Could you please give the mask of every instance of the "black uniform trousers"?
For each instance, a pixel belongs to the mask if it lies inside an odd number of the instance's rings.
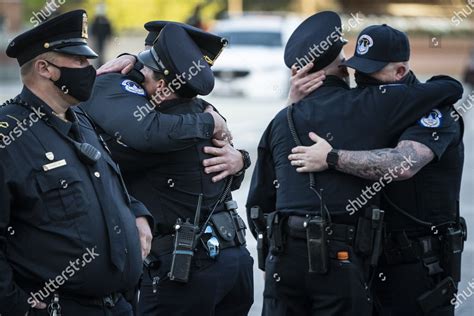
[[[435,309],[428,314],[424,314],[417,303],[417,298],[429,291],[435,288],[436,284],[440,281],[441,276],[432,276],[428,275],[428,271],[421,260],[417,262],[392,265],[388,265],[381,260],[379,264],[374,282],[375,299],[377,303],[376,316],[403,316],[407,315],[414,316],[454,316],[454,305],[448,303],[448,305]]]
[[[169,280],[167,276],[171,266],[172,254],[165,254],[159,257],[161,264],[158,269],[145,270],[140,293],[139,305],[140,315],[147,316],[179,316],[183,315],[204,316],[246,316],[252,306],[254,294],[253,281],[253,260],[245,246],[223,249],[216,260],[210,259],[203,250],[198,250],[195,254],[189,282],[185,284]],[[161,278],[156,286],[156,293],[153,293],[153,279],[156,275]]]
[[[317,274],[308,272],[308,257],[306,240],[288,237],[283,253],[279,255],[268,254],[266,262],[263,316],[347,316],[351,315],[358,316],[370,316],[372,312],[372,301],[369,290],[366,284],[366,278],[361,261],[354,253],[351,246],[341,242],[333,241],[329,243],[330,258],[339,251],[347,251],[349,255],[349,260],[330,259],[328,274]]]
[[[80,303],[71,299],[60,298],[60,306],[61,308],[58,314],[68,316],[134,316],[133,312],[132,307],[122,296],[117,302],[114,307],[110,307],[94,305],[85,305],[84,303]],[[42,310],[30,308],[27,316],[48,316],[53,315],[48,312],[48,309],[44,309]]]

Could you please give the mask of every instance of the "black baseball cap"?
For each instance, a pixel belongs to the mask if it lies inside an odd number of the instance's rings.
[[[148,22],[144,25],[145,29],[149,32],[145,40],[145,45],[152,46],[158,37],[159,34],[166,25],[173,24],[182,27],[189,35],[201,50],[207,63],[212,66],[224,48],[229,44],[227,39],[192,26],[187,24],[171,21],[165,21],[159,20],[157,21],[152,21]]]
[[[142,52],[138,54],[138,60],[146,66],[155,71],[163,74],[167,82],[171,83],[179,75],[181,79],[186,82],[175,92],[182,97],[190,98],[199,95],[206,95],[210,93],[214,87],[215,78],[209,65],[205,60],[203,55],[200,49],[187,32],[181,26],[174,24],[167,24],[161,31],[159,36],[151,49]],[[193,71],[189,70],[194,67]]]
[[[7,56],[17,59],[20,66],[41,54],[50,51],[62,53],[71,55],[84,56],[88,58],[97,58],[98,56],[87,44],[88,35],[87,28],[87,24],[88,20],[86,11],[82,10],[74,10],[45,21],[32,29],[20,34],[11,41],[6,51]]]
[[[349,67],[366,74],[371,74],[383,69],[389,62],[404,62],[409,60],[410,56],[410,47],[409,40],[406,34],[385,24],[370,26],[366,28],[359,34],[355,50],[354,56],[344,62],[342,65]]]
[[[337,13],[330,11],[324,11],[311,16],[301,23],[291,35],[286,45],[284,55],[284,61],[288,68],[291,68],[294,64],[298,64],[302,67],[311,62],[315,63],[311,71],[317,71],[322,69],[332,63],[340,53],[343,47],[348,42],[342,36],[342,32],[341,19]],[[305,65],[301,65],[304,61]]]

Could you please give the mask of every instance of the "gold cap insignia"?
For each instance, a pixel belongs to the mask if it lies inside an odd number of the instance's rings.
[[[81,33],[82,38],[88,39],[88,18],[86,13],[83,13],[82,26],[82,35]]]
[[[205,55],[204,54],[204,59],[208,64],[212,66],[213,65],[213,61],[209,56]]]

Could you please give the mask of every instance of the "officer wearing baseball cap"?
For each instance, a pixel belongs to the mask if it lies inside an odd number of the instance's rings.
[[[374,285],[376,298],[379,302],[379,315],[454,315],[455,305],[452,300],[456,292],[461,275],[461,255],[466,235],[466,224],[460,213],[459,199],[464,157],[463,132],[463,122],[461,116],[448,102],[447,106],[435,108],[419,119],[398,137],[385,152],[378,150],[376,154],[384,157],[383,161],[363,163],[371,152],[354,159],[343,158],[349,165],[338,170],[353,174],[358,170],[397,167],[400,163],[394,156],[394,152],[404,156],[409,156],[418,163],[399,177],[406,181],[395,182],[387,186],[381,205],[386,211],[386,224],[384,246],[384,254],[379,264],[377,275],[382,272],[385,279],[375,278]],[[356,69],[356,82],[360,88],[383,85],[387,83],[413,85],[419,82],[408,66],[410,51],[409,41],[405,33],[384,24],[371,26],[363,30],[359,36],[354,56],[343,64]],[[406,74],[400,78],[392,71],[385,69],[390,65],[398,64],[406,68]],[[380,177],[377,173],[365,172],[362,177]],[[393,165],[388,166],[387,161],[393,161]],[[416,153],[412,152],[410,148],[416,148]],[[383,76],[388,82],[382,81]]]
[[[268,126],[259,143],[258,156],[247,200],[247,212],[250,229],[259,242],[259,267],[265,270],[265,283],[263,315],[371,315],[373,298],[369,284],[370,272],[378,262],[381,249],[381,235],[384,213],[379,209],[380,198],[377,191],[372,190],[373,181],[338,172],[339,154],[338,150],[330,150],[324,162],[331,167],[329,171],[307,174],[301,173],[307,154],[299,152],[301,147],[325,140],[308,133],[314,132],[328,139],[332,146],[360,151],[373,148],[384,148],[396,141],[402,132],[432,107],[459,99],[462,94],[462,86],[455,80],[445,76],[435,77],[426,84],[404,85],[387,85],[383,91],[378,85],[361,89],[350,89],[347,83],[348,75],[342,64],[345,59],[342,48],[328,65],[324,53],[337,45],[329,45],[337,36],[340,19],[335,13],[317,13],[304,22],[311,21],[311,27],[297,28],[292,37],[302,39],[304,46],[291,41],[285,49],[285,54],[291,55],[289,66],[308,55],[308,45],[314,53],[313,65],[305,66],[307,71],[323,62],[326,78],[322,86],[300,101],[278,113]],[[358,198],[363,200],[356,209],[350,202]],[[307,43],[307,37],[322,40]],[[267,255],[264,250],[266,240],[269,250]],[[327,16],[332,16],[333,22],[328,23]]]
[[[410,47],[408,38],[406,34],[385,24],[369,26],[360,33],[358,37],[354,56],[345,61],[343,65],[354,69],[362,73],[371,74],[381,70],[387,65],[392,62],[407,62],[410,58]]]
[[[0,205],[2,212],[0,221],[0,311],[2,315],[22,316],[26,314],[77,315],[133,315],[129,301],[133,301],[142,271],[143,258],[148,254],[145,244],[140,245],[140,237],[151,239],[154,222],[146,207],[128,194],[117,166],[112,160],[107,148],[98,136],[91,122],[75,105],[89,97],[95,78],[95,70],[86,59],[98,57],[87,45],[87,13],[83,10],[75,10],[49,20],[13,39],[7,50],[7,55],[19,61],[24,88],[18,96],[6,102],[0,109]],[[143,223],[139,233],[137,229],[138,223]]]

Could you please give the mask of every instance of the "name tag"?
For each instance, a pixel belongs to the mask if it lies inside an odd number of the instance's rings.
[[[46,172],[60,167],[68,165],[65,159],[63,159],[61,160],[44,165],[43,166],[43,170]]]

